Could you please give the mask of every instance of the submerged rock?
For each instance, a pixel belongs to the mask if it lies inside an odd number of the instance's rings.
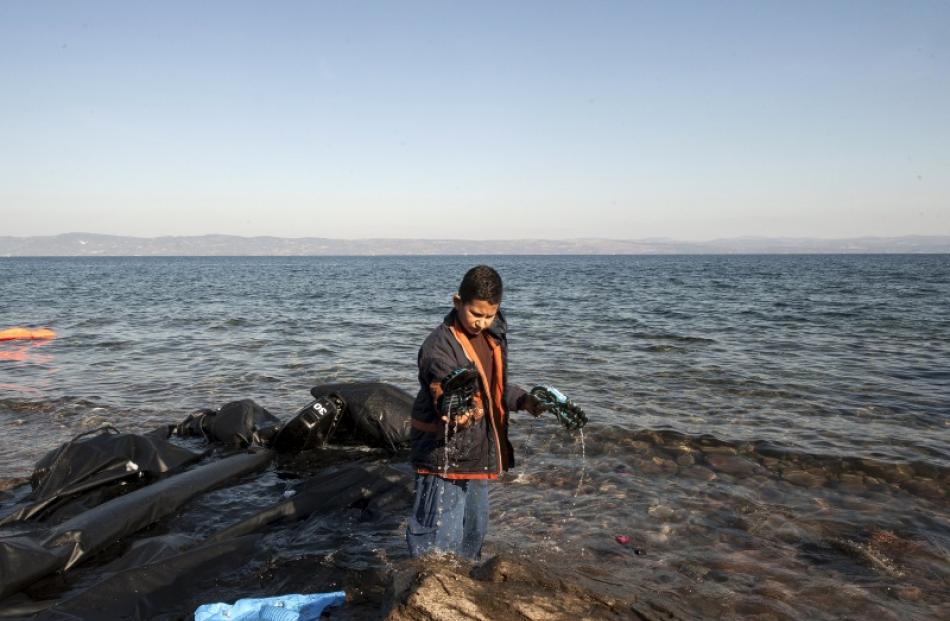
[[[839,489],[850,492],[857,492],[864,491],[865,487],[864,477],[860,474],[848,473],[844,473],[839,476]]]
[[[926,478],[917,478],[905,481],[901,483],[901,488],[920,496],[931,499],[940,499],[944,497],[945,491],[940,484],[932,479]]]
[[[737,456],[726,454],[714,454],[707,457],[707,462],[712,468],[718,472],[734,475],[746,475],[751,473],[758,467],[754,463]]]
[[[695,463],[695,459],[692,454],[687,453],[683,453],[677,457],[675,461],[679,465],[685,467],[691,466]]]
[[[716,473],[705,467],[699,465],[695,465],[682,470],[682,476],[689,478],[706,481],[710,481],[717,478]]]
[[[823,486],[825,482],[824,478],[802,470],[790,470],[783,473],[783,478],[787,481],[797,486],[811,488]]]

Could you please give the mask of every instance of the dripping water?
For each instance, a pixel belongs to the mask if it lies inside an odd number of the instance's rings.
[[[580,492],[584,483],[587,470],[586,452],[586,448],[583,428],[578,428],[581,451],[581,469],[578,484],[574,494],[575,499],[574,503],[576,506],[576,499]]]

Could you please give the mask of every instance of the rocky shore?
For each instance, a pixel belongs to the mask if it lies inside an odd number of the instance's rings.
[[[387,621],[457,621],[461,619],[477,621],[616,621],[630,619],[649,620],[689,619],[689,615],[671,606],[644,598],[614,593],[608,588],[600,588],[578,582],[576,574],[572,577],[561,575],[554,568],[528,564],[504,553],[473,566],[449,559],[439,565],[431,561],[414,563],[394,574],[383,618]]]

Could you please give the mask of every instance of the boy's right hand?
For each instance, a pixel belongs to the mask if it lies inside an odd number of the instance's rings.
[[[471,424],[479,416],[479,408],[476,397],[478,377],[478,372],[472,367],[461,367],[450,372],[446,377],[442,379],[440,387],[442,392],[438,402],[439,412],[444,423],[456,427],[465,427]]]
[[[450,416],[442,416],[443,424],[450,425],[454,428],[463,428],[469,426],[477,417],[477,412],[474,410],[470,410],[465,413],[460,415],[453,415],[450,420]]]

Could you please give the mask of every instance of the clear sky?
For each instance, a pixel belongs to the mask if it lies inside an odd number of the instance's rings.
[[[143,236],[219,233],[243,235],[428,238],[670,238],[691,240],[751,235],[833,237],[950,233],[950,1],[557,2],[44,2],[0,2],[0,235],[46,235],[75,231]]]

